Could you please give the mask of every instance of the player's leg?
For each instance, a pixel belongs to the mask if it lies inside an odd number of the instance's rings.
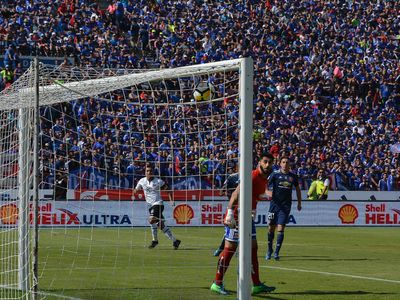
[[[258,253],[258,245],[256,237],[256,230],[254,221],[252,221],[252,243],[251,264],[251,273],[253,285],[256,286],[261,284],[261,282],[259,278],[259,272]]]
[[[252,262],[251,269],[251,273],[253,285],[252,289],[252,293],[253,295],[265,292],[271,292],[276,289],[274,288],[276,287],[271,287],[266,285],[260,281],[259,275],[259,271],[258,254],[257,256],[258,249],[258,245],[256,237],[256,230],[255,225],[253,220],[252,225],[252,249],[251,264]]]
[[[219,247],[216,251],[215,249],[214,256],[219,256],[222,252],[224,248],[225,244],[225,238],[224,236]]]
[[[231,259],[236,251],[238,243],[238,230],[230,228],[225,225],[225,241],[224,248],[218,259],[217,270],[215,278],[213,283],[210,289],[215,292],[221,294],[227,294],[226,290],[224,289],[223,282],[224,275],[228,268],[230,263]]]
[[[166,236],[167,238],[173,242],[173,246],[175,250],[178,249],[181,242],[180,240],[176,239],[171,230],[165,223],[165,220],[163,215],[164,205],[158,205],[158,212],[159,224],[158,222],[159,227],[163,232]]]
[[[279,253],[283,243],[284,237],[285,226],[287,223],[289,218],[290,212],[291,211],[285,211],[281,210],[278,214],[277,224],[277,239],[276,246],[274,254],[274,258],[275,260],[279,260],[280,258]]]
[[[266,260],[272,259],[271,258],[273,251],[273,244],[275,232],[276,224],[276,214],[273,212],[269,212],[268,215],[268,221],[269,223],[267,237],[267,247]]]
[[[156,208],[153,206],[149,208],[149,216],[148,221],[151,227],[152,237],[152,241],[149,247],[151,249],[157,246],[158,244],[158,218],[156,215],[154,209]]]

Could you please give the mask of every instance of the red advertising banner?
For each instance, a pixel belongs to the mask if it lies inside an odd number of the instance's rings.
[[[120,201],[139,200],[144,200],[143,191],[139,191],[136,195],[133,195],[133,190],[107,190],[104,189],[100,190],[75,190],[74,193],[75,193],[74,198],[77,200],[116,200]],[[172,191],[173,195],[173,199],[178,201],[183,200],[190,200],[194,201],[199,200],[225,200],[227,196],[220,196],[220,190],[178,190],[176,191]],[[162,191],[161,193],[163,200],[168,200],[168,191]]]

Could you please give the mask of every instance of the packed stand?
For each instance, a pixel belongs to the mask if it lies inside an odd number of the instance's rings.
[[[238,1],[114,1],[104,10],[90,1],[1,1],[0,44],[4,52],[4,68],[1,72],[3,89],[20,75],[19,56],[35,53],[46,56],[59,56],[72,57],[78,66],[121,68],[146,68],[156,65],[166,68],[251,56],[255,63],[254,154],[269,150],[277,159],[287,154],[292,160],[294,169],[300,176],[302,189],[307,189],[318,168],[325,168],[331,177],[334,190],[400,190],[400,184],[400,45],[400,1],[311,0],[307,1],[247,1],[247,6]],[[117,148],[97,126],[98,120],[106,118],[101,104],[92,99],[68,104],[47,118],[52,122],[43,124],[43,151],[48,153],[46,171],[49,185],[61,173],[53,170],[79,168],[80,164],[109,164],[118,178],[131,176],[142,171],[129,165],[150,155],[139,150],[127,153]],[[164,148],[159,140],[148,142],[155,152],[149,154],[156,160],[165,160],[172,163],[171,172],[181,171],[180,165],[191,150],[201,174],[207,174],[208,185],[220,187],[228,170],[232,172],[237,159],[227,159],[232,155],[237,156],[238,149],[235,145],[224,154],[213,150],[216,137],[206,137],[203,145],[191,145],[167,136]],[[86,159],[64,161],[71,146],[77,151],[84,153]],[[73,134],[68,136],[63,128],[71,125],[71,131],[84,132],[88,142]],[[172,141],[182,151],[170,152]],[[78,113],[89,107],[84,118]],[[117,188],[121,182],[114,182],[111,187]],[[179,106],[174,106],[177,111],[171,114],[179,114]],[[227,107],[235,113],[235,106]],[[121,126],[116,119],[114,127]],[[216,173],[215,168],[225,170]],[[181,176],[189,174],[185,169]]]

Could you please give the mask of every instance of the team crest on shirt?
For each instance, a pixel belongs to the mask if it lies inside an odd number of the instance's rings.
[[[291,183],[290,183],[286,181],[285,181],[281,183],[281,187],[282,186],[286,188],[291,187]]]

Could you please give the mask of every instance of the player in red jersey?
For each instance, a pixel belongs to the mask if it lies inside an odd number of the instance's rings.
[[[228,294],[223,285],[223,278],[232,257],[236,251],[239,240],[239,231],[237,226],[238,214],[237,214],[239,195],[239,185],[232,194],[228,206],[226,216],[224,221],[225,227],[225,247],[219,257],[215,279],[210,289],[215,292],[224,295]],[[257,168],[252,173],[252,204],[253,216],[255,216],[257,202],[266,195],[271,196],[271,192],[267,190],[268,186],[268,177],[271,173],[274,159],[270,153],[263,153],[260,158]],[[274,287],[269,287],[262,283],[259,278],[259,268],[257,254],[258,246],[256,238],[256,232],[254,220],[252,220],[252,270],[251,274],[253,283],[252,294],[258,294],[264,292],[270,292],[276,289]]]

